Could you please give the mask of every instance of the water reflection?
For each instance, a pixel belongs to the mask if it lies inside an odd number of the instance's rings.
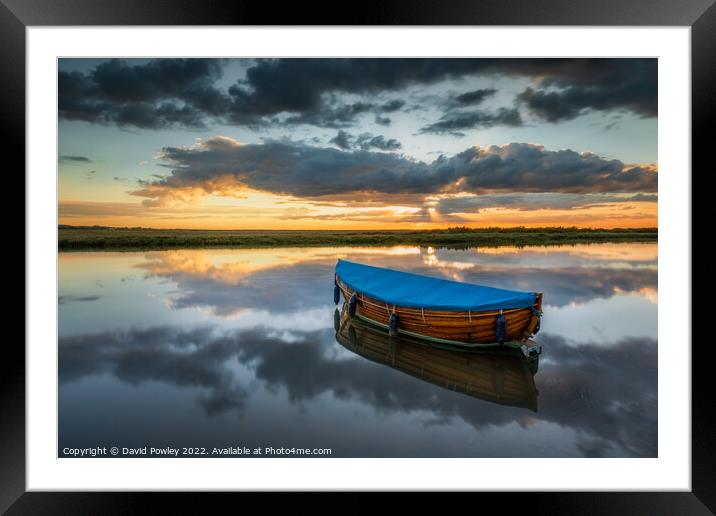
[[[310,249],[217,251],[187,250],[147,253],[136,267],[146,271],[148,277],[177,283],[177,292],[170,302],[175,308],[206,307],[218,315],[229,316],[248,308],[287,311],[310,306],[320,306],[327,296],[319,289],[306,287],[330,274],[338,258],[361,261],[368,264],[401,269],[421,274],[441,275],[454,280],[493,285],[502,288],[545,292],[545,302],[552,306],[564,306],[573,303],[585,303],[595,299],[607,299],[617,294],[633,293],[655,301],[657,287],[656,246],[649,244],[621,244],[635,254],[633,258],[616,244],[603,244],[607,247],[583,245],[570,248],[486,249],[462,251],[425,248],[369,249]]]
[[[59,446],[134,445],[267,446],[333,446],[335,456],[657,456],[656,244],[620,245],[461,251],[407,247],[378,249],[193,250],[140,253],[73,253],[60,255]],[[388,341],[357,331],[355,340],[333,329],[332,270],[338,257],[412,271],[447,275],[501,287],[544,291],[547,308],[538,340],[545,350],[536,374],[523,375],[526,395],[507,398],[499,385],[513,377],[510,364],[480,377],[490,381],[470,393],[462,386],[473,369],[487,360],[430,348],[417,352],[427,370],[417,371],[408,346],[391,350]]]
[[[390,367],[432,384],[484,400],[504,405],[528,408],[536,412],[538,395],[533,376],[538,370],[538,356],[524,357],[519,350],[504,349],[479,352],[465,352],[441,348],[407,336],[389,337],[387,333],[355,320],[348,320],[336,310],[336,339],[345,348],[367,359]]]

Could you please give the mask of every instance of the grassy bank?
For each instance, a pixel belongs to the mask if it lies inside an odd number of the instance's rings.
[[[400,231],[307,231],[195,230],[163,230],[139,228],[84,228],[61,226],[59,230],[59,247],[60,251],[85,250],[122,250],[188,248],[235,247],[251,248],[266,247],[323,246],[375,246],[416,245],[457,248],[477,246],[528,245],[548,245],[611,242],[648,242],[657,240],[657,228],[621,229],[536,228],[486,228],[482,229],[452,228],[444,230]]]

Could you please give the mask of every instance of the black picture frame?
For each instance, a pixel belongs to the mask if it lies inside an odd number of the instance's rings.
[[[0,71],[0,125],[6,149],[11,149],[18,158],[16,170],[25,170],[25,31],[28,26],[101,25],[464,25],[691,26],[692,50],[692,169],[707,171],[714,167],[707,161],[711,144],[709,138],[716,95],[716,7],[713,0],[600,0],[550,0],[517,2],[513,0],[452,1],[384,0],[375,4],[356,7],[321,2],[272,4],[239,0],[172,0],[0,0]],[[565,514],[709,514],[716,510],[714,451],[716,436],[712,422],[713,405],[709,380],[709,341],[692,347],[692,492],[564,493],[477,493],[481,498],[499,502],[502,511],[522,506],[532,513]],[[7,339],[0,362],[0,511],[9,514],[103,514],[137,512],[150,501],[177,502],[184,512],[206,512],[207,495],[131,493],[55,493],[25,492],[25,351],[17,339]],[[371,510],[371,496],[349,503],[353,510]],[[18,190],[25,191],[17,173]],[[224,494],[221,502],[236,494]],[[684,335],[687,346],[692,336]]]

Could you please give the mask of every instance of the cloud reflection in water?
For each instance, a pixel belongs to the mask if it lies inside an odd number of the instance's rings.
[[[628,248],[610,245],[516,250],[436,250],[426,265],[426,248],[175,251],[143,253],[122,258],[144,277],[121,285],[141,298],[160,280],[169,293],[169,303],[154,306],[151,325],[113,317],[119,307],[100,252],[85,259],[96,262],[81,279],[86,282],[101,280],[107,284],[104,295],[92,303],[64,303],[59,316],[93,305],[93,319],[106,321],[104,328],[88,331],[76,315],[59,340],[60,441],[77,442],[76,418],[90,434],[96,422],[74,387],[81,385],[85,396],[97,396],[96,412],[113,411],[106,389],[139,399],[161,384],[200,410],[190,417],[177,401],[165,400],[181,423],[181,430],[136,407],[132,416],[151,422],[167,434],[201,437],[213,427],[218,441],[227,431],[235,438],[265,435],[286,443],[294,433],[310,434],[319,443],[338,439],[342,448],[336,453],[349,456],[381,455],[422,456],[427,452],[418,444],[427,434],[435,445],[430,454],[440,455],[637,456],[657,456],[657,343],[649,331],[631,336],[614,333],[610,342],[590,342],[546,324],[538,339],[545,351],[534,379],[539,393],[539,411],[506,406],[445,389],[352,353],[336,342],[331,320],[332,270],[338,257],[391,267],[505,287],[544,291],[547,304],[568,312],[573,304],[610,303],[627,295],[642,299],[646,310],[656,311],[656,246]],[[368,443],[384,425],[395,426],[401,422],[399,447],[367,450]],[[509,444],[510,439],[552,443],[552,448],[529,451]],[[202,319],[179,324],[175,316],[195,307],[205,311]],[[470,445],[457,450],[447,445],[455,435],[469,436]],[[126,426],[127,438],[142,439],[143,427]],[[222,322],[238,315],[246,320],[240,327]],[[325,318],[302,320],[301,314],[325,313]],[[61,276],[61,287],[72,287],[73,276]],[[110,272],[125,278],[125,269]],[[271,425],[260,422],[271,413]]]

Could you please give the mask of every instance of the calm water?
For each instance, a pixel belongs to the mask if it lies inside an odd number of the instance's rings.
[[[657,244],[602,244],[546,248],[446,250],[414,247],[235,250],[188,250],[124,253],[62,253],[59,258],[59,456],[65,448],[113,447],[200,447],[211,453],[213,447],[331,448],[333,456],[367,457],[458,456],[495,457],[657,457]],[[518,357],[460,354],[402,342],[392,344],[380,334],[363,328],[334,330],[333,268],[338,258],[511,289],[544,292],[544,315],[537,339],[545,351],[533,367]]]

